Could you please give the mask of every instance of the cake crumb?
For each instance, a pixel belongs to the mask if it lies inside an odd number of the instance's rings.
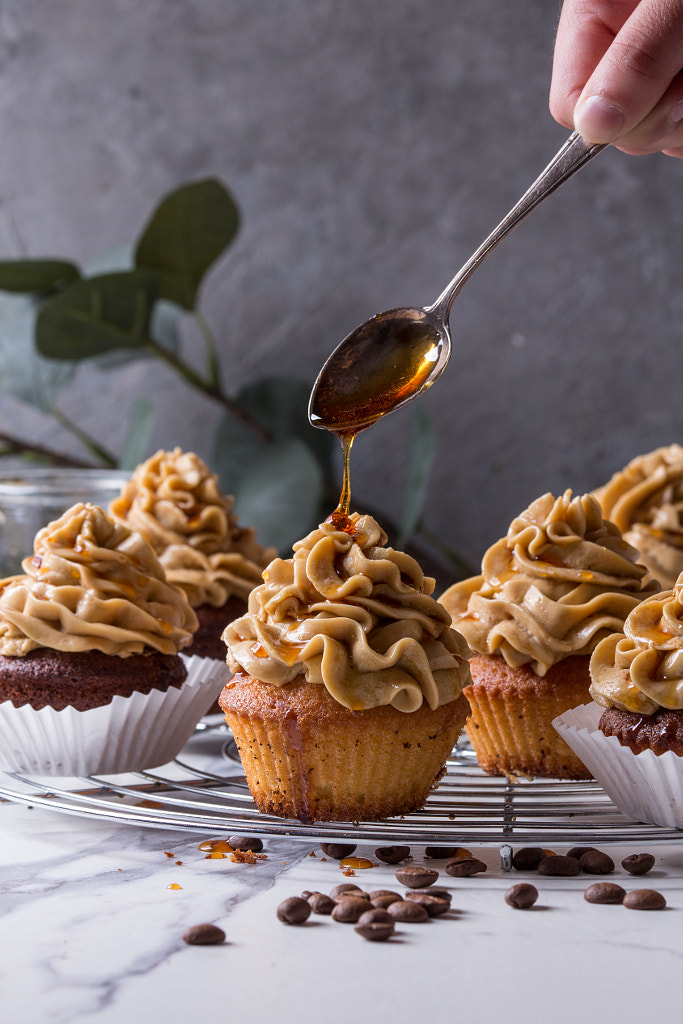
[[[254,864],[260,861],[268,859],[267,854],[261,853],[256,853],[252,851],[242,851],[236,850],[231,853],[229,859],[234,863],[243,863]]]

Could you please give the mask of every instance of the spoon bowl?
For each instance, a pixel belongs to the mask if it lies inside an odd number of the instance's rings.
[[[312,425],[343,435],[352,435],[369,426],[382,416],[403,406],[429,388],[444,370],[450,358],[451,344],[449,316],[455,298],[466,282],[487,256],[529,213],[594,156],[606,147],[587,143],[574,131],[549,164],[512,209],[458,272],[434,304],[425,308],[398,308],[377,314],[352,331],[327,359],[314,385],[309,402],[309,419]]]

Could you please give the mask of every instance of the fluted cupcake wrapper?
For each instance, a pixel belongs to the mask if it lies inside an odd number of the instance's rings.
[[[212,659],[181,655],[187,669],[187,678],[179,689],[171,687],[166,691],[153,690],[146,694],[137,692],[128,697],[115,696],[109,704],[84,711],[69,707],[59,711],[49,707],[36,710],[27,705],[16,708],[9,700],[0,704],[0,770],[48,776],[72,776],[121,773],[157,767],[173,759],[189,740],[198,722],[217,698],[229,674],[226,665]]]
[[[598,727],[603,708],[595,703],[582,705],[564,713],[553,720],[553,726],[589,769],[614,804],[626,815],[636,821],[674,828],[683,828],[683,759],[671,750],[659,756],[648,749],[636,755],[627,747],[622,746],[617,737],[604,735]]]

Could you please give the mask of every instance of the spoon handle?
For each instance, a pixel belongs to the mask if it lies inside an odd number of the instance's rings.
[[[430,309],[440,314],[447,319],[452,303],[464,284],[493,249],[530,213],[548,196],[605,147],[601,144],[589,145],[577,132],[573,132],[549,164],[506,216],[491,233],[459,271]]]

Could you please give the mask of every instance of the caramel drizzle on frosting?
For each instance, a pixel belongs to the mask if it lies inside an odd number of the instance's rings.
[[[432,709],[456,699],[470,680],[466,644],[450,626],[450,616],[433,598],[434,580],[424,576],[417,562],[407,554],[385,547],[387,537],[372,517],[353,514],[353,533],[338,530],[327,521],[294,546],[293,558],[273,560],[263,573],[264,583],[250,593],[248,613],[227,626],[223,638],[228,648],[228,663],[233,672],[245,672],[266,683],[282,687],[303,673],[310,683],[324,685],[336,701],[355,711],[387,704],[407,713],[418,709],[425,700]]]
[[[36,534],[33,554],[22,561],[23,574],[2,581],[0,592],[0,655],[21,656],[40,646],[66,652],[94,650],[123,657],[155,651],[171,655],[190,644],[198,622],[182,590],[166,581],[162,567],[148,543],[139,535],[116,523],[98,506],[77,504]]]
[[[197,455],[177,448],[169,452],[159,451],[138,467],[119,495],[110,505],[110,513],[115,520],[142,534],[154,548],[170,581],[183,588],[193,608],[207,603],[220,608],[234,595],[246,601],[250,592],[261,580],[262,569],[275,555],[275,549],[265,549],[257,543],[254,529],[240,527],[232,509],[234,498],[221,494],[217,478]]]
[[[569,489],[559,499],[548,493],[535,501],[511,525],[506,536],[488,549],[483,558],[481,575],[451,586],[440,599],[452,616],[454,629],[461,631],[470,647],[479,654],[500,654],[512,668],[529,663],[538,675],[543,677],[551,666],[569,656],[589,654],[606,633],[621,629],[626,616],[646,595],[659,588],[653,583],[643,590],[644,567],[636,563],[637,552],[623,540],[617,527],[602,518],[597,500],[588,495],[573,498]]]

